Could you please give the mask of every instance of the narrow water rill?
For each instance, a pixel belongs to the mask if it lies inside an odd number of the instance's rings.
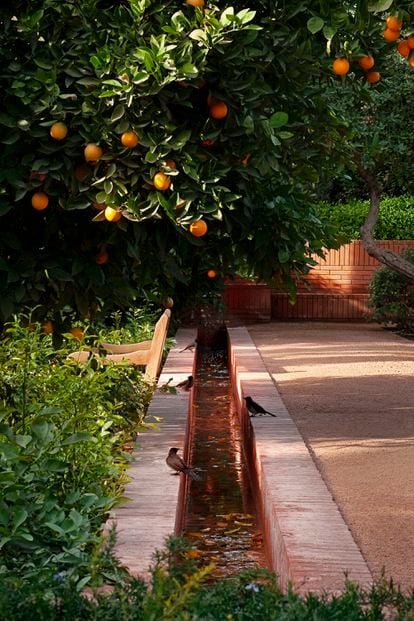
[[[183,534],[194,541],[195,554],[216,565],[216,577],[229,576],[242,570],[267,565],[263,547],[263,542],[247,467],[242,448],[239,423],[233,400],[229,375],[225,334],[223,339],[204,338],[199,334],[197,365],[193,397],[193,413],[189,457],[192,465],[200,470],[202,481],[188,481],[184,514]]]

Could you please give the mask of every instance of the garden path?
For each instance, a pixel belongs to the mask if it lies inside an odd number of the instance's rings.
[[[290,413],[310,450],[321,473],[343,515],[375,578],[379,578],[384,567],[386,577],[392,577],[404,590],[414,586],[414,557],[413,552],[414,531],[414,341],[403,338],[375,324],[360,324],[297,322],[249,325],[249,331]]]

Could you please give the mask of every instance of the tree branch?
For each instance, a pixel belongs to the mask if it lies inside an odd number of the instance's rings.
[[[373,230],[378,218],[381,192],[381,188],[377,179],[369,172],[364,167],[361,154],[357,151],[355,154],[355,160],[357,167],[357,172],[366,183],[370,192],[370,208],[366,219],[360,230],[365,249],[369,255],[373,257],[383,264],[398,272],[409,279],[414,281],[414,264],[395,253],[389,250],[379,247],[373,236]]]

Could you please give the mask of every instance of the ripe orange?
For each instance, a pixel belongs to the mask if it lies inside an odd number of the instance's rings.
[[[97,256],[95,260],[98,265],[103,265],[107,263],[109,259],[109,255],[107,251],[106,250],[102,250]]]
[[[380,79],[381,77],[379,72],[375,71],[370,71],[372,72],[367,73],[366,78],[367,82],[371,84],[373,84],[377,83]]]
[[[391,28],[387,28],[383,33],[384,38],[389,42],[393,42],[397,40],[400,36],[400,31],[394,30],[389,29]]]
[[[156,189],[160,191],[164,191],[168,189],[169,188],[171,184],[171,180],[166,174],[162,172],[159,172],[154,175],[153,179],[153,183]]]
[[[186,4],[196,7],[203,7],[205,3],[205,0],[186,0]]]
[[[163,306],[166,308],[172,308],[174,304],[174,300],[170,297],[166,297],[163,301]]]
[[[366,55],[359,58],[358,63],[361,68],[365,70],[369,70],[370,69],[374,66],[375,62],[374,58],[370,55]]]
[[[87,144],[84,150],[84,154],[86,162],[87,161],[92,161],[92,162],[100,160],[103,154],[103,152],[102,148],[97,145],[93,143],[88,143],[90,144]]]
[[[332,64],[332,68],[333,72],[337,75],[345,75],[349,72],[350,68],[350,64],[348,60],[345,58],[336,58]]]
[[[74,338],[80,341],[83,340],[84,336],[84,332],[83,332],[82,328],[78,327],[72,327],[70,331]]]
[[[172,169],[176,169],[177,167],[176,163],[175,161],[171,159],[167,159],[166,161],[165,159],[165,165],[170,168]]]
[[[50,130],[50,134],[54,139],[58,140],[62,140],[67,136],[68,130],[67,126],[62,122],[56,122],[51,126]]]
[[[126,131],[128,132],[124,132],[121,136],[121,141],[122,145],[128,148],[133,148],[139,144],[139,138],[137,134],[133,131]]]
[[[206,223],[204,220],[200,219],[190,224],[189,230],[191,234],[195,236],[195,237],[199,237],[204,236],[207,232],[208,228]]]
[[[108,205],[105,209],[104,213],[105,217],[106,220],[112,222],[116,222],[120,220],[122,216],[122,212],[109,206]]]
[[[42,329],[45,334],[52,334],[54,330],[54,326],[52,321],[51,320],[47,320],[42,326]]]
[[[414,35],[410,35],[407,40],[408,44],[410,48],[410,49],[414,49]]]
[[[210,108],[210,116],[214,118],[215,119],[224,119],[228,114],[228,106],[222,101],[218,101],[217,103],[213,103]]]
[[[408,57],[411,49],[408,41],[406,40],[401,40],[397,45],[397,50],[401,56],[406,57]]]
[[[34,209],[41,211],[47,208],[47,207],[49,203],[49,199],[48,197],[45,193],[41,192],[37,192],[33,194],[31,199],[31,203]]]
[[[402,20],[399,19],[395,16],[388,16],[386,19],[386,24],[388,29],[395,31],[400,31],[400,30],[402,26]]]
[[[412,68],[414,68],[414,56],[411,56],[409,60],[409,63]]]
[[[207,272],[207,274],[208,278],[213,279],[217,277],[217,272],[213,269],[209,269]]]

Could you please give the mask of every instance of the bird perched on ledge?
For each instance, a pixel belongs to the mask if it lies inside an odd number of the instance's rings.
[[[202,477],[192,468],[185,464],[185,463],[181,457],[177,455],[179,449],[175,447],[169,449],[169,452],[166,461],[167,465],[172,469],[176,471],[176,475],[181,472],[187,475],[191,478],[196,481],[201,481]]]
[[[187,350],[193,351],[193,350],[196,346],[198,341],[197,337],[193,342],[189,344],[181,350],[180,351],[179,353],[183,352]]]
[[[186,391],[188,391],[192,388],[194,380],[192,375],[189,375],[187,379],[179,383],[174,387],[178,388],[182,388]]]
[[[245,397],[244,397],[246,404],[247,409],[252,417],[254,417],[257,415],[263,415],[267,414],[273,417],[276,417],[276,415],[264,409],[261,405],[256,402],[249,396]]]

